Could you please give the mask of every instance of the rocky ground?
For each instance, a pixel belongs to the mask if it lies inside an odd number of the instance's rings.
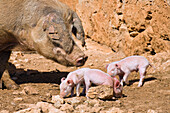
[[[58,96],[59,92],[59,88],[60,80],[63,76],[66,76],[69,72],[78,69],[75,67],[65,67],[43,57],[35,53],[31,52],[13,52],[10,59],[11,65],[11,74],[13,79],[20,85],[20,89],[14,90],[0,89],[0,113],[11,113],[15,112],[20,113],[56,113],[62,112],[67,113],[73,112],[78,113],[82,112],[113,113],[169,113],[170,111],[169,102],[170,104],[170,88],[169,84],[170,80],[170,67],[169,63],[170,58],[168,53],[162,53],[154,55],[148,56],[144,54],[148,59],[157,69],[155,70],[152,68],[148,68],[148,73],[145,79],[143,87],[139,88],[137,86],[139,79],[138,73],[132,73],[129,78],[130,82],[130,86],[124,86],[123,97],[118,99],[114,98],[109,100],[89,99],[83,96],[77,97],[69,97],[63,100]],[[90,39],[86,39],[87,43],[87,48],[82,48],[89,57],[87,63],[82,67],[96,68],[101,70],[106,71],[105,66],[106,64],[120,59],[126,57],[120,53],[118,54],[112,51],[109,47],[99,44],[95,42]]]

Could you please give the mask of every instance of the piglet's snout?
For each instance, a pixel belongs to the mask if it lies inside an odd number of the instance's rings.
[[[64,98],[66,94],[64,92],[60,92],[60,97],[63,98]]]

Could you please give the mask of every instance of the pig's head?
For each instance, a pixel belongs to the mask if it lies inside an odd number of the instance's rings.
[[[61,98],[66,97],[71,91],[73,87],[74,89],[74,83],[72,79],[65,79],[65,78],[64,76],[61,80],[60,89],[60,97],[63,97]]]
[[[112,76],[116,76],[120,71],[120,65],[116,63],[110,63],[112,64],[108,64],[106,65],[107,71],[107,73]]]
[[[65,20],[60,12],[54,12],[56,13],[51,13],[43,17],[41,17],[37,24],[31,30],[31,37],[33,41],[33,45],[35,50],[39,53],[47,58],[51,59],[63,65],[68,66],[83,66],[87,59],[87,57],[80,49],[73,40],[72,35],[70,32],[71,26],[68,22],[65,22]]]
[[[112,90],[114,90],[113,95],[114,93],[114,96],[118,98],[121,97],[122,97],[123,86],[121,85],[118,79],[114,76],[113,79],[114,83],[114,87],[113,85],[114,89]]]

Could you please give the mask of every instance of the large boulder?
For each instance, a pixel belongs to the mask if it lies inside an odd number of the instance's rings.
[[[112,99],[113,95],[113,87],[107,86],[105,85],[102,85],[98,86],[89,88],[87,95],[88,98],[95,99],[93,98],[100,99]]]

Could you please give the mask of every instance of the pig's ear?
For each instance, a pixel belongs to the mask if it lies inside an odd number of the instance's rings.
[[[120,82],[116,82],[115,86],[117,87],[115,88],[120,88],[121,85]]]
[[[62,83],[65,79],[65,77],[62,77],[61,80]]]
[[[66,55],[66,52],[62,49],[58,47],[54,47],[56,48],[53,48],[53,52],[56,54],[59,54]]]
[[[109,64],[106,64],[106,70],[108,68]]]
[[[73,80],[67,80],[67,83],[71,86],[73,86],[74,85]]]
[[[115,64],[116,69],[117,68],[120,68],[120,65],[119,64]]]

